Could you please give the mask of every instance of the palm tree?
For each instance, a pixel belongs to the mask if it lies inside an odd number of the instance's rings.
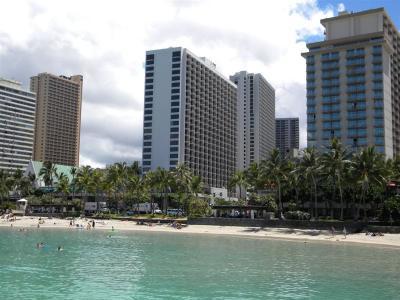
[[[170,172],[166,170],[161,168],[157,168],[154,172],[154,174],[151,182],[156,191],[157,191],[162,195],[163,201],[163,209],[165,214],[167,212],[168,204],[168,194],[171,190],[171,188],[173,184],[173,177],[172,177]],[[152,206],[152,212],[153,210],[153,204]]]
[[[72,199],[76,198],[75,197],[75,194],[76,182],[77,168],[76,167],[72,167],[70,170],[70,173],[72,177],[71,183],[72,189]]]
[[[141,169],[138,161],[134,161],[131,165],[127,167],[127,173],[130,175],[137,175],[137,176],[141,174]]]
[[[63,173],[61,173],[58,177],[57,188],[57,192],[62,193],[63,197],[66,199],[69,192],[69,181],[68,176],[67,176]]]
[[[288,183],[291,189],[295,191],[296,203],[298,206],[299,202],[299,197],[301,185],[303,177],[303,176],[299,167],[298,169],[297,163],[299,163],[291,160],[287,162],[287,170],[288,176],[287,174]]]
[[[193,193],[196,197],[197,198],[199,193],[203,192],[204,186],[204,185],[200,176],[193,176],[190,185],[190,189],[191,193]]]
[[[171,171],[174,185],[179,198],[179,200],[183,206],[183,207],[186,212],[188,211],[189,201],[191,195],[190,192],[190,188],[193,176],[192,172],[191,171],[186,164],[179,164],[176,168]]]
[[[24,176],[23,171],[20,169],[16,169],[11,178],[12,180],[12,187],[13,191],[17,194],[20,199],[21,196],[21,192]]]
[[[42,167],[39,172],[39,176],[43,179],[44,182],[46,187],[52,187],[53,185],[53,181],[54,177],[52,176],[57,176],[57,169],[55,165],[53,163],[49,162],[44,162]]]
[[[77,183],[81,192],[81,197],[83,201],[83,192],[87,193],[86,194],[86,199],[88,199],[89,192],[90,190],[91,178],[93,171],[93,169],[89,166],[83,166],[78,170],[77,177]]]
[[[230,188],[234,188],[237,186],[239,189],[239,195],[238,199],[241,199],[242,197],[242,188],[244,188],[245,189],[248,185],[246,176],[244,171],[236,171],[230,179],[229,182],[229,186]]]
[[[333,195],[335,195],[336,187],[338,188],[339,192],[341,209],[340,210],[340,219],[343,220],[344,216],[343,190],[342,188],[344,176],[347,168],[351,162],[347,158],[348,155],[346,150],[337,138],[331,140],[331,144],[328,148],[328,151],[323,154],[321,158],[321,162],[322,168],[325,172],[328,180],[332,182],[333,191]]]
[[[320,170],[319,165],[319,158],[315,149],[316,148],[308,148],[303,151],[303,157],[300,166],[301,171],[306,178],[310,180],[311,190],[313,190],[314,198],[314,217],[318,219],[318,202],[317,185],[317,181],[319,170]]]
[[[283,211],[283,207],[281,197],[281,190],[282,184],[287,178],[287,166],[285,162],[280,154],[278,149],[273,149],[270,154],[269,159],[260,163],[260,166],[263,179],[272,183],[277,187],[277,194],[279,211],[280,213]]]
[[[357,180],[358,185],[361,187],[361,194],[360,203],[357,210],[357,219],[359,216],[359,212],[361,204],[363,206],[364,214],[364,221],[367,217],[366,200],[367,192],[371,186],[380,186],[385,183],[386,183],[389,173],[386,167],[385,161],[383,155],[376,153],[374,147],[369,147],[361,150],[361,151],[354,155],[352,162],[353,175]]]
[[[254,162],[250,164],[250,166],[243,172],[245,172],[246,180],[251,191],[254,192],[259,189],[262,188],[262,182],[263,182],[259,165],[255,162]]]
[[[6,199],[8,199],[10,190],[11,190],[11,185],[10,178],[8,174],[8,173],[3,170],[0,170],[0,198],[1,202],[5,200]]]

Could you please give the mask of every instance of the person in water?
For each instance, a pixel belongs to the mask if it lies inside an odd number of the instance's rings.
[[[62,252],[63,250],[62,246],[58,246],[57,249],[60,253],[61,250]]]

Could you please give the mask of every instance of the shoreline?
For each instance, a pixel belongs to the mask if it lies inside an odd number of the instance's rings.
[[[341,231],[338,231],[333,238],[329,230],[298,229],[284,228],[271,228],[227,226],[201,225],[189,225],[180,229],[174,228],[165,224],[154,224],[153,226],[143,225],[139,225],[130,221],[110,220],[96,221],[96,225],[94,230],[112,231],[112,226],[117,231],[131,231],[154,232],[160,233],[165,232],[178,234],[182,233],[191,234],[204,234],[217,236],[219,235],[263,239],[269,239],[304,242],[322,242],[330,244],[342,245],[347,244],[356,244],[366,246],[381,246],[400,249],[400,234],[386,234],[383,236],[368,236],[363,233],[347,234],[346,239]],[[10,222],[0,218],[0,227],[8,228],[13,227],[17,228],[38,229],[37,225],[39,221],[39,217],[17,217],[16,221]],[[70,220],[55,218],[50,219],[44,218],[45,223],[40,225],[39,229],[54,229],[77,230],[76,226],[71,227],[69,224]],[[75,224],[81,224],[85,227],[79,230],[87,231],[86,224],[94,219],[89,218],[83,219],[75,219]]]

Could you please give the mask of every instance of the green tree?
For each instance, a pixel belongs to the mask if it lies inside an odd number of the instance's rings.
[[[57,170],[56,166],[52,163],[47,161],[48,162],[44,162],[42,167],[39,172],[39,175],[43,180],[45,184],[45,186],[50,187],[54,186],[53,185],[54,177],[57,176]]]
[[[58,192],[62,194],[64,199],[66,200],[68,196],[69,190],[69,181],[68,176],[67,176],[63,173],[62,173],[58,175],[57,189],[57,193]]]
[[[268,160],[262,161],[260,165],[261,170],[264,181],[272,183],[275,188],[277,192],[278,206],[279,212],[282,212],[283,210],[281,190],[282,189],[282,185],[287,179],[288,174],[287,170],[287,165],[285,161],[280,154],[278,149],[273,149],[270,154]]]
[[[318,201],[317,184],[318,178],[320,171],[320,160],[315,149],[316,148],[308,148],[303,151],[303,155],[302,160],[300,165],[300,169],[303,175],[307,178],[310,183],[311,189],[314,195],[314,217],[318,219]]]
[[[357,184],[361,187],[361,195],[356,217],[358,219],[361,205],[363,206],[364,216],[364,220],[366,220],[367,216],[366,199],[369,188],[375,186],[380,186],[386,183],[387,179],[390,174],[386,167],[385,161],[383,155],[376,153],[374,147],[369,147],[363,149],[359,152],[353,156],[352,165],[353,175],[356,179]]]
[[[88,200],[89,192],[90,192],[91,178],[93,171],[93,169],[89,166],[84,166],[80,168],[79,169],[77,175],[77,184],[81,192],[81,197],[83,201],[83,194],[84,192],[86,197],[86,201]]]
[[[248,185],[246,176],[244,171],[236,171],[230,179],[228,185],[230,189],[233,189],[237,187],[239,188],[239,195],[238,199],[241,199],[242,197],[242,189],[246,189],[246,188]]]
[[[345,177],[345,173],[350,164],[350,160],[348,160],[348,155],[346,150],[337,138],[333,138],[331,143],[326,152],[322,154],[321,161],[322,169],[326,176],[328,180],[328,182],[332,182],[333,194],[335,198],[336,192],[337,188],[339,192],[340,202],[340,219],[343,220],[344,218],[344,213],[343,190],[343,181]]]

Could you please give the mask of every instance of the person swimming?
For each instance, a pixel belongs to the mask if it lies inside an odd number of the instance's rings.
[[[45,246],[44,242],[39,242],[41,243],[37,243],[36,246],[39,250],[40,249],[44,247]]]
[[[58,246],[57,249],[60,253],[61,250],[62,252],[63,250],[62,246]]]

